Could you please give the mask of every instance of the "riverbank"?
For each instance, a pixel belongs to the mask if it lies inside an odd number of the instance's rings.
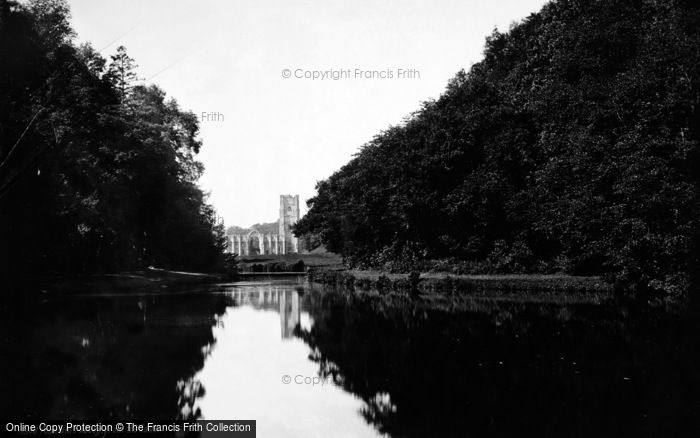
[[[598,277],[588,277],[560,275],[451,275],[444,273],[394,274],[375,271],[336,269],[310,269],[307,275],[310,282],[332,285],[354,291],[359,289],[364,291],[375,290],[383,294],[392,292],[427,297],[477,297],[501,300],[518,300],[552,302],[582,302],[599,303],[613,298],[613,287]]]
[[[225,276],[221,275],[167,270],[154,268],[149,268],[144,270],[104,274],[61,276],[49,276],[36,279],[32,288],[41,294],[52,295],[98,294],[129,292],[133,293],[171,289],[176,287],[197,284],[211,283],[226,280]]]

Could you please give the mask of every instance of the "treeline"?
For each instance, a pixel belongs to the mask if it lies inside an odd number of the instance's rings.
[[[653,291],[679,298],[689,289],[698,262],[700,155],[700,11],[695,2],[679,0],[561,0],[551,2],[503,34],[496,31],[487,38],[483,60],[456,75],[438,100],[427,102],[400,125],[387,129],[361,148],[356,157],[325,181],[318,182],[316,196],[308,201],[310,211],[295,227],[298,234],[317,234],[329,250],[342,254],[350,265],[402,271],[433,268],[467,272],[559,272],[603,275],[631,294]]]
[[[201,146],[198,136],[198,121],[193,113],[184,111],[158,87],[137,85],[134,61],[121,46],[109,62],[88,44],[76,46],[71,26],[69,8],[64,0],[32,0],[26,3],[0,0],[0,277],[47,273],[91,273],[140,268],[151,265],[168,268],[211,271],[223,267],[224,230],[216,221],[215,212],[196,183],[204,168],[195,158]]]

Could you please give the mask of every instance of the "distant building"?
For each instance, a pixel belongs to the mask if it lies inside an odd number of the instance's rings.
[[[256,224],[249,228],[231,227],[227,231],[228,252],[243,255],[286,254],[301,252],[299,239],[293,235],[291,228],[300,218],[299,195],[280,195],[280,202],[279,217],[277,222],[271,223]]]

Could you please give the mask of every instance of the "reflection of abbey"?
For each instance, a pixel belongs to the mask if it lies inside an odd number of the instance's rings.
[[[229,252],[241,255],[282,254],[297,253],[301,252],[299,239],[294,236],[290,227],[300,219],[299,196],[280,195],[280,202],[279,217],[278,222],[258,224],[246,229],[238,227],[230,227],[226,233]]]
[[[274,286],[262,286],[258,287],[242,287],[234,289],[231,294],[237,305],[250,305],[258,309],[278,310],[280,316],[281,332],[282,339],[288,339],[293,337],[295,329],[301,324],[301,302],[298,292],[288,290],[284,287]]]

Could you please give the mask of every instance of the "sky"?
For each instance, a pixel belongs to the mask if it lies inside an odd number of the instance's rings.
[[[78,42],[88,41],[107,59],[122,44],[138,65],[137,72],[145,84],[157,84],[200,119],[200,137],[203,143],[199,158],[206,168],[200,184],[226,225],[248,226],[277,220],[280,194],[299,194],[302,214],[306,211],[306,200],[314,195],[316,182],[328,177],[356,154],[361,146],[390,126],[399,124],[426,100],[438,98],[452,76],[482,59],[485,37],[496,28],[502,31],[541,8],[545,0],[343,0],[69,0]]]

